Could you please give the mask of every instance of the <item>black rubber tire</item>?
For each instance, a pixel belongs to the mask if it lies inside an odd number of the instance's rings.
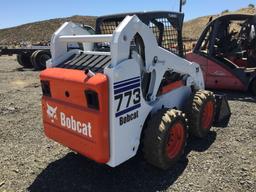
[[[33,66],[31,62],[30,57],[32,55],[28,54],[22,53],[24,54],[18,54],[17,57],[17,61],[22,67],[27,68],[33,68]]]
[[[199,138],[203,138],[207,136],[212,126],[214,119],[215,115],[216,103],[214,95],[212,92],[204,90],[198,90],[193,96],[191,102],[189,110],[187,115],[189,120],[189,128],[190,134]],[[208,122],[209,122],[208,125],[209,126],[203,127],[203,119],[202,121],[204,110],[208,102],[212,102],[213,104],[213,110],[211,114],[212,116]]]
[[[250,90],[253,95],[256,96],[256,76],[252,81],[250,85]]]
[[[188,134],[188,127],[187,120],[184,113],[180,111],[172,109],[163,109],[157,113],[151,119],[148,123],[148,128],[147,126],[144,132],[143,143],[143,153],[146,160],[151,164],[159,168],[164,170],[168,169],[177,163],[177,162],[183,154]],[[167,147],[169,142],[170,132],[176,123],[180,123],[182,126],[182,143],[180,148],[178,148],[177,153],[175,153],[173,158],[168,157]]]
[[[50,55],[49,51],[42,50],[38,50],[34,52],[31,56],[31,62],[35,70],[42,70],[46,68],[46,61],[51,58],[51,53]]]

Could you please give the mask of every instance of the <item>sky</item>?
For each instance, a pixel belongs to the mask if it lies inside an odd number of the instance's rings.
[[[124,1],[120,0],[59,0],[45,0],[41,1],[37,0],[2,0],[0,6],[0,29],[7,28],[27,23],[49,19],[73,16],[73,15],[96,16],[125,12],[144,11],[162,10],[165,11],[178,11],[179,7],[179,0],[159,0],[155,1],[151,0],[128,0]],[[246,7],[250,4],[256,4],[256,0],[187,0],[187,4],[184,6],[183,10],[185,14],[185,20],[189,20],[201,16],[217,14],[225,10],[236,10],[242,7]]]

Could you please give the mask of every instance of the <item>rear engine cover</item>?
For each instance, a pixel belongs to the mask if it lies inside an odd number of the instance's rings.
[[[92,77],[88,77],[83,71],[77,70],[57,68],[51,68],[43,71],[40,75],[44,95],[43,95],[42,99],[43,121],[45,133],[48,137],[82,154],[83,155],[100,163],[107,163],[110,157],[109,146],[109,129],[108,82],[107,77],[103,74],[97,74]],[[96,102],[97,106],[93,106]]]

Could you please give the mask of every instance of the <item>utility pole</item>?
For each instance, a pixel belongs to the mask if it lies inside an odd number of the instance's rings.
[[[180,0],[180,3],[179,12],[182,12],[182,6],[186,4],[186,0]]]
[[[180,0],[180,3],[179,12],[182,12],[182,0]]]

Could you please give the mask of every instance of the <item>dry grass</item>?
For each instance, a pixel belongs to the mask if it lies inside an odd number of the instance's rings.
[[[221,15],[221,14],[217,15],[211,15],[197,18],[184,23],[183,34],[184,37],[187,38],[194,39],[198,39],[203,30],[208,23],[210,18],[212,17],[215,18]],[[225,14],[256,14],[256,8],[243,8],[237,11],[235,11],[224,13]]]
[[[11,45],[24,41],[29,41],[33,43],[49,41],[51,37],[51,36],[64,22],[68,21],[72,21],[76,23],[79,23],[89,25],[94,27],[95,25],[95,21],[96,17],[86,16],[75,16],[71,17],[65,18],[60,18],[49,20],[27,24],[16,27],[4,29],[0,30],[0,44],[4,44]]]
[[[95,27],[95,23],[96,17],[84,16],[75,16],[71,17],[65,18],[60,18],[27,24],[11,28],[5,29],[0,30],[0,44],[4,44],[11,45],[24,41],[29,41],[33,43],[49,41],[53,32],[65,22],[68,21],[72,21],[78,23],[86,24]],[[208,22],[210,17],[216,17],[220,15],[211,15],[209,16],[200,17],[184,23],[183,35],[187,39],[197,39]],[[233,12],[228,12],[228,14],[239,13],[256,14],[256,8],[243,8]]]

